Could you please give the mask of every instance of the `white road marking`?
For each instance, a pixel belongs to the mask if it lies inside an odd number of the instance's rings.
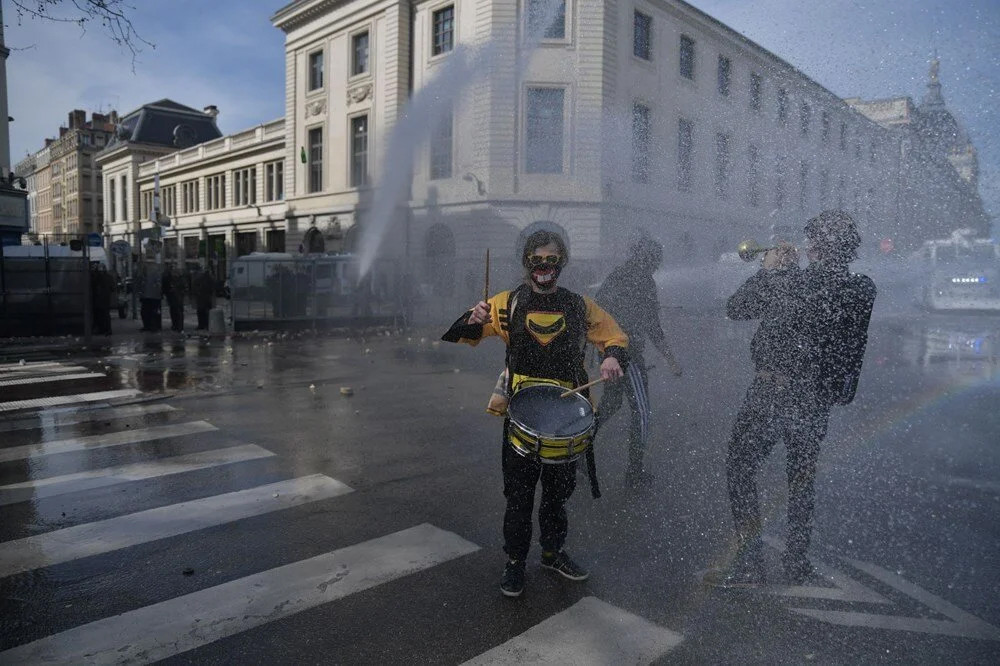
[[[178,409],[169,405],[159,403],[155,404],[141,404],[102,408],[84,411],[75,410],[66,412],[51,410],[44,411],[35,416],[21,419],[15,419],[8,421],[0,421],[0,432],[4,432],[31,429],[58,427],[96,421],[106,421],[171,412]]]
[[[78,491],[164,476],[273,456],[272,452],[255,445],[242,445],[226,448],[168,457],[153,461],[122,465],[0,486],[0,506],[32,500],[56,496]]]
[[[848,602],[858,602],[891,605],[891,601],[843,573],[821,563],[814,563],[817,573],[836,585],[837,587],[768,585],[764,587],[763,591],[779,596],[797,597],[834,600]],[[765,536],[763,540],[769,545],[780,552],[784,552],[784,545],[781,540],[770,536]]]
[[[206,421],[195,421],[186,423],[172,424],[66,439],[0,449],[0,462],[21,459],[35,459],[42,456],[75,451],[103,448],[213,431],[218,429]]]
[[[641,664],[650,663],[661,657],[682,642],[683,636],[593,597],[585,597],[568,609],[547,619],[520,635],[466,662],[464,666],[511,666],[528,663],[536,665],[558,665],[571,664],[575,666],[619,664]]]
[[[0,543],[0,578],[85,557],[106,553],[119,549],[170,537],[349,493],[354,490],[341,482],[320,474],[316,474],[243,490],[170,505]]]
[[[0,369],[0,377],[5,379],[25,376],[39,376],[73,372],[81,372],[90,370],[86,367],[77,365],[61,365],[53,367],[33,367],[29,366],[14,368]]]
[[[77,403],[94,402],[123,397],[132,397],[142,394],[136,389],[119,389],[113,390],[61,396],[55,396],[14,401],[0,402],[0,412],[34,408],[45,408],[63,405],[69,405]]]
[[[426,524],[415,527],[145,607],[83,625],[0,653],[0,662],[9,663],[149,663],[197,648],[212,642],[420,571],[476,551],[479,547],[455,534]],[[325,659],[337,663],[336,655],[328,654]]]
[[[21,377],[9,379],[0,379],[0,387],[50,383],[62,381],[102,378],[108,378],[104,373],[85,372],[83,373],[57,374],[52,375],[29,377]]]

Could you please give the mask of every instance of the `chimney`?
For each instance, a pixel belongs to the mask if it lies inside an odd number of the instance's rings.
[[[86,111],[77,109],[75,109],[69,113],[69,129],[80,129],[85,125],[86,119]]]
[[[219,115],[219,111],[217,105],[209,105],[203,108],[203,112],[210,117],[214,119]]]

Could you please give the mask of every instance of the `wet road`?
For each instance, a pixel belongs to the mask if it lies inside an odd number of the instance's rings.
[[[648,463],[656,482],[635,491],[622,484],[624,411],[599,440],[598,459],[605,497],[592,501],[582,475],[570,504],[569,550],[593,571],[586,584],[566,582],[530,565],[525,596],[513,601],[499,595],[501,495],[498,420],[482,411],[503,357],[499,343],[471,349],[435,344],[419,335],[343,340],[274,336],[229,341],[174,338],[124,344],[97,355],[6,360],[0,370],[0,661],[233,663],[494,663],[555,655],[553,663],[750,663],[1000,662],[1000,412],[1000,318],[887,311],[874,322],[864,374],[855,404],[835,410],[820,460],[813,559],[828,576],[828,585],[739,591],[708,589],[700,584],[701,571],[726,562],[731,550],[723,468],[726,438],[750,375],[748,345],[753,326],[674,309],[664,320],[686,374],[670,378],[654,357],[650,394],[655,407]],[[770,541],[779,547],[783,536],[784,472],[781,449],[769,460],[760,483]],[[768,550],[769,573],[778,576],[777,550]]]

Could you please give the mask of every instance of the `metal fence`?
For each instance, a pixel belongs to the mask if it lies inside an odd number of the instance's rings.
[[[406,277],[389,261],[378,262],[364,279],[359,281],[356,260],[351,256],[328,256],[324,255],[288,258],[275,258],[262,254],[252,254],[234,260],[230,275],[230,290],[233,326],[237,330],[302,326],[331,327],[351,325],[384,324],[407,325]]]
[[[89,311],[90,274],[88,252],[85,246],[76,252],[68,252],[68,246],[43,244],[39,246],[31,246],[30,256],[19,246],[0,247],[0,337],[77,334],[84,334]]]

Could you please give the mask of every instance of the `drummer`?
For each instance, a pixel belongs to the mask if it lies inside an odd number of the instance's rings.
[[[600,368],[602,379],[616,381],[623,376],[623,367],[627,362],[627,337],[612,318],[590,299],[557,286],[559,277],[569,258],[563,238],[554,232],[538,231],[527,237],[522,254],[522,263],[526,272],[524,283],[512,291],[504,291],[478,304],[459,318],[441,339],[475,345],[487,336],[499,336],[507,345],[507,391],[510,396],[522,386],[545,381],[571,388],[588,382],[583,362],[586,342],[594,344],[606,356]],[[540,530],[541,566],[554,571],[571,580],[582,581],[589,577],[588,571],[572,559],[563,548],[568,528],[565,504],[575,488],[576,463],[542,464],[538,458],[525,456],[512,446],[508,433],[509,422],[505,419],[502,449],[502,465],[506,506],[503,527],[504,549],[508,557],[501,580],[501,592],[510,598],[522,595],[525,578],[525,562],[530,548],[535,488],[541,478],[542,494],[538,518]]]

